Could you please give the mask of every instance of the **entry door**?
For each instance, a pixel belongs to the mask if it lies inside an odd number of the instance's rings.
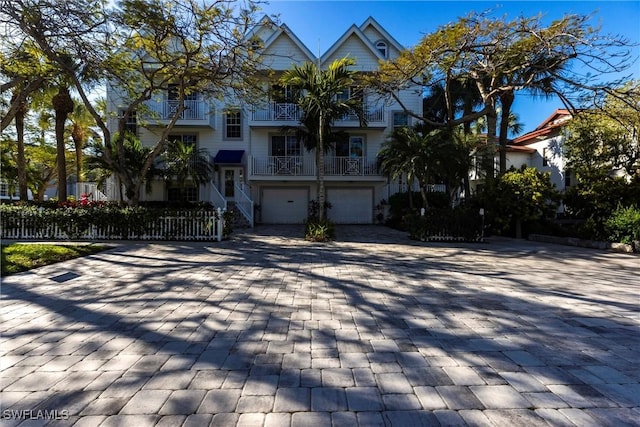
[[[243,172],[242,168],[234,167],[236,168],[229,167],[221,168],[222,193],[224,197],[229,201],[234,201],[236,194],[235,187],[236,185],[241,186],[243,179]]]

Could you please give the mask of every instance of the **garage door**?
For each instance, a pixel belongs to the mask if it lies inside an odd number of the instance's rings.
[[[329,188],[327,191],[327,199],[332,207],[328,211],[328,216],[334,223],[351,224],[369,224],[373,222],[373,189],[369,188],[360,189],[334,188]]]
[[[263,223],[272,224],[299,224],[303,223],[307,216],[308,210],[308,205],[309,189],[305,187],[303,188],[266,188],[262,190],[261,218]]]

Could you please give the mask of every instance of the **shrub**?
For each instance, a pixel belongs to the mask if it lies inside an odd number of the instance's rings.
[[[404,221],[410,234],[411,239],[424,241],[458,241],[477,242],[483,237],[483,228],[482,218],[479,214],[478,210],[470,208],[456,207],[457,208],[433,209],[426,210],[424,217],[416,214],[406,216]]]
[[[305,239],[310,241],[321,242],[325,242],[331,240],[335,238],[335,227],[334,223],[326,219],[322,221],[313,218],[309,218],[305,223]]]
[[[398,229],[407,230],[406,225],[403,219],[409,215],[417,214],[422,206],[422,198],[420,192],[415,191],[410,194],[413,200],[413,211],[411,210],[409,200],[409,192],[396,193],[389,198],[389,216],[386,225]],[[428,192],[427,197],[430,208],[441,209],[449,208],[451,205],[451,199],[448,193],[440,192]]]
[[[632,206],[625,207],[619,206],[605,222],[605,230],[607,231],[609,240],[616,242],[620,242],[630,244],[635,240],[640,240],[640,208]]]

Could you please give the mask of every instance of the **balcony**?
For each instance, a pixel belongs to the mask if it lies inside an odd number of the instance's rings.
[[[256,126],[296,126],[299,122],[303,113],[302,109],[295,103],[282,103],[272,102],[264,106],[254,106],[251,116],[251,125]],[[385,110],[383,105],[375,104],[366,104],[364,110],[365,118],[369,126],[386,127],[387,121],[385,115]],[[333,123],[337,126],[360,127],[360,123],[355,115],[347,115]]]
[[[290,157],[280,156],[269,156],[267,157],[252,157],[250,160],[250,175],[254,177],[271,177],[280,179],[290,177],[303,179],[315,179],[317,175],[317,171],[315,157],[311,156],[294,156]],[[381,178],[377,160],[372,160],[365,157],[341,157],[327,156],[325,159],[325,177],[330,178],[335,177],[342,178],[373,177],[377,179]]]
[[[185,108],[179,117],[175,125],[198,126],[208,126],[214,129],[214,112],[212,106],[206,100],[185,100],[184,103]],[[145,104],[149,110],[149,114],[144,118],[152,124],[165,125],[170,121],[178,109],[179,102],[174,100],[169,100],[165,98],[158,100],[148,100]]]
[[[294,103],[283,103],[271,102],[264,107],[258,106],[254,106],[251,117],[252,122],[256,125],[274,125],[274,121],[283,125],[286,124],[293,126],[298,123],[302,115],[302,111],[298,105]]]

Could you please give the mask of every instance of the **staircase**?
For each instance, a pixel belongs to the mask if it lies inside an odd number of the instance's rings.
[[[248,220],[244,216],[236,207],[235,202],[229,201],[227,203],[227,208],[229,211],[233,211],[234,215],[233,217],[233,221],[232,225],[233,229],[241,229],[250,228],[250,224]]]

